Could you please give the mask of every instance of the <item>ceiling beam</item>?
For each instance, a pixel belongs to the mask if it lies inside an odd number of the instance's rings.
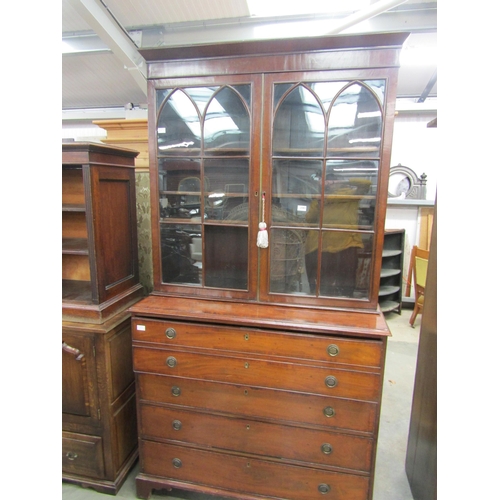
[[[430,79],[425,88],[420,96],[417,101],[419,103],[423,103],[427,98],[430,92],[434,86],[437,80],[437,69],[436,69]]]
[[[98,36],[119,59],[137,83],[146,96],[147,94],[147,64],[128,34],[105,5],[100,0],[69,0],[70,3],[83,19],[88,23]]]

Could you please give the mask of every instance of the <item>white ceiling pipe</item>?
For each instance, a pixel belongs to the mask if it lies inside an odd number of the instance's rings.
[[[331,35],[337,34],[352,26],[375,16],[401,4],[405,3],[409,0],[381,0],[366,8],[362,9],[340,21],[328,34]]]

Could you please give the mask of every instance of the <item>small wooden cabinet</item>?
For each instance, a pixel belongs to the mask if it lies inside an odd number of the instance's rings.
[[[85,321],[91,323],[102,323],[117,313],[124,310],[143,296],[143,288],[139,281],[137,250],[137,228],[135,198],[135,181],[134,160],[138,153],[132,150],[93,143],[68,143],[62,145],[62,318],[68,321]]]
[[[395,229],[393,230],[386,230],[384,236],[384,243],[382,257],[382,265],[380,278],[379,301],[381,310],[385,313],[395,311],[401,314],[402,302],[402,288],[405,235],[405,229]]]
[[[138,153],[131,150],[90,143],[70,143],[62,145],[62,412],[62,477],[64,481],[91,487],[102,492],[116,494],[138,455],[134,374],[132,366],[131,319],[126,309],[143,297],[143,287],[139,282],[138,273],[134,159]]]
[[[154,291],[131,308],[134,368],[137,388],[140,472],[136,480],[138,498],[148,498],[153,489],[179,488],[242,499],[275,498],[290,500],[368,500],[372,498],[386,341],[390,334],[378,303],[399,51],[406,34],[308,38],[141,50],[148,63],[148,87]]]
[[[137,457],[137,445],[135,383],[132,367],[131,328],[130,314],[124,312],[101,324],[62,322],[62,477],[64,481],[91,487],[101,492],[116,494]]]

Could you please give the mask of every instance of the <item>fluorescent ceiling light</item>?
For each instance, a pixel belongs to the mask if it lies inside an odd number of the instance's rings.
[[[436,44],[417,44],[405,42],[400,53],[400,64],[403,66],[437,66],[437,48]]]
[[[251,16],[258,17],[279,17],[299,15],[346,13],[350,13],[365,8],[370,4],[370,0],[289,0],[284,4],[282,0],[247,0],[247,2]]]

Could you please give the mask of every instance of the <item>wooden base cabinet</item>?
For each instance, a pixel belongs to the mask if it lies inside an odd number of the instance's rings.
[[[388,331],[381,313],[320,311],[311,322],[307,309],[282,307],[289,319],[268,324],[271,310],[282,308],[276,305],[227,303],[199,300],[194,313],[192,299],[152,296],[133,306],[132,333],[139,415],[140,473],[136,479],[138,497],[147,499],[154,489],[180,488],[246,499],[271,498],[297,500],[320,498],[359,500],[371,498],[385,354]],[[221,309],[227,314],[221,324]]]
[[[64,481],[92,488],[103,493],[116,494],[138,456],[135,387],[132,365],[131,338],[131,321],[129,313],[123,313],[102,324],[62,322],[62,477]]]

